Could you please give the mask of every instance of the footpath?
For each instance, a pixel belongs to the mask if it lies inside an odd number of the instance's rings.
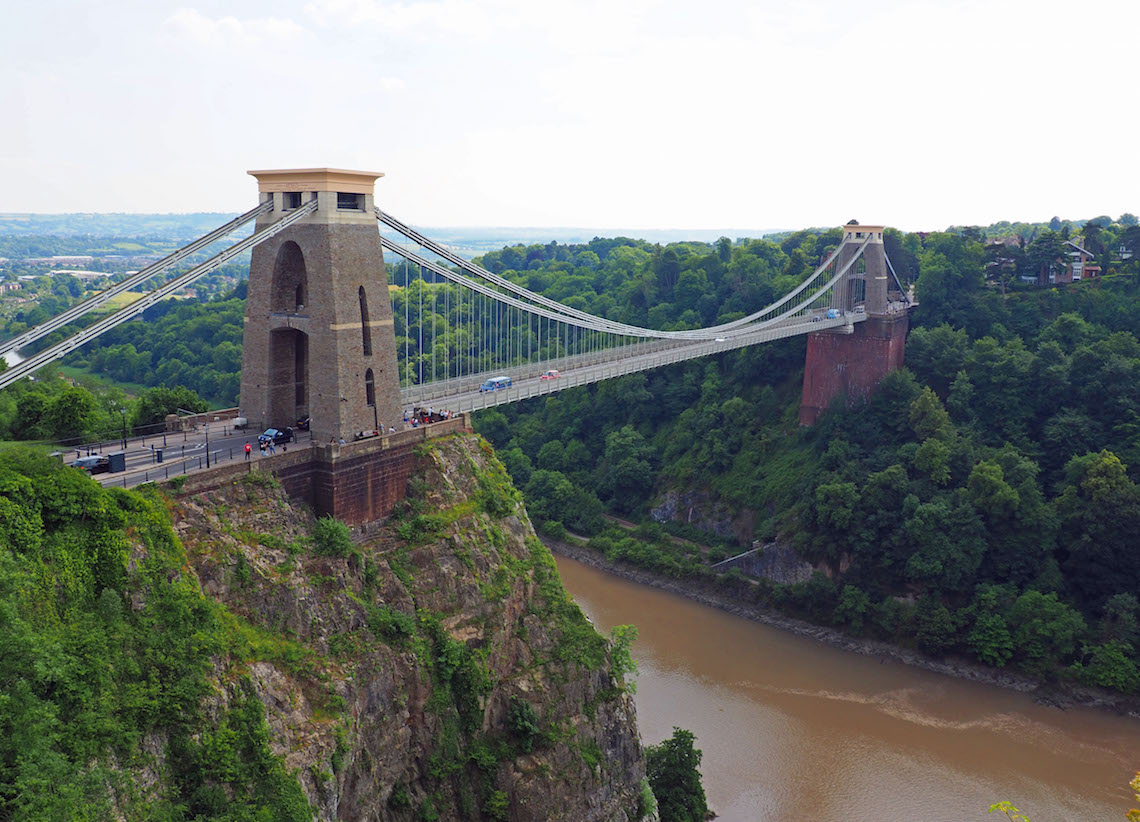
[[[611,562],[601,553],[588,547],[583,538],[570,535],[566,541],[539,534],[540,539],[552,552],[621,578],[682,596],[706,606],[815,640],[840,649],[893,661],[945,675],[1031,694],[1036,702],[1062,709],[1077,706],[1097,708],[1140,719],[1140,699],[1101,689],[1067,683],[1044,682],[1019,673],[987,667],[962,659],[935,659],[916,651],[876,640],[851,637],[839,631],[788,617],[733,595],[731,588],[701,581],[682,581],[622,562]]]

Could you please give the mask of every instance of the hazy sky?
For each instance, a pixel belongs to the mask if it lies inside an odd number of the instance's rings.
[[[275,2],[220,0],[38,0],[6,4],[0,35],[0,211],[241,211],[256,203],[256,185],[246,169],[327,166],[383,171],[376,197],[383,207],[414,225],[748,228],[832,225],[854,218],[916,230],[955,224],[1140,212],[1140,60],[1140,3],[1136,0],[798,1],[508,0],[279,0]]]

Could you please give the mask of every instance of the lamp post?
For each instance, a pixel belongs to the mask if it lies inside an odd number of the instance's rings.
[[[125,451],[127,447],[127,433],[125,417],[126,409],[121,407],[120,411],[122,419],[122,449]]]

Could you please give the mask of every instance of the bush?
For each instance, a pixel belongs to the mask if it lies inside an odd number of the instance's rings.
[[[658,745],[650,746],[645,749],[648,779],[658,805],[660,822],[704,822],[708,814],[705,792],[700,780],[699,766],[703,753],[694,747],[695,737],[690,731],[675,727],[673,736]]]
[[[320,556],[331,556],[344,557],[349,555],[354,546],[349,529],[344,523],[330,516],[324,516],[317,520],[314,525],[312,537],[316,554]]]
[[[534,739],[539,730],[537,716],[532,706],[528,703],[516,697],[512,697],[508,713],[507,722],[509,728],[518,740],[520,750],[524,753],[530,753],[533,748]]]
[[[553,538],[561,540],[565,540],[567,536],[567,531],[564,525],[559,520],[543,522],[540,529],[547,535]]]

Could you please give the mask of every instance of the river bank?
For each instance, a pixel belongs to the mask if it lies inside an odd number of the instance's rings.
[[[743,618],[758,622],[844,650],[894,661],[913,667],[956,678],[991,685],[1032,695],[1036,702],[1062,709],[1074,706],[1094,708],[1140,719],[1140,699],[1098,689],[1066,683],[1044,682],[1019,673],[991,668],[960,659],[934,659],[914,650],[871,639],[853,637],[834,629],[789,617],[740,599],[716,586],[701,582],[676,580],[629,564],[610,562],[603,554],[581,544],[540,534],[542,540],[552,552],[629,581],[666,591]]]

